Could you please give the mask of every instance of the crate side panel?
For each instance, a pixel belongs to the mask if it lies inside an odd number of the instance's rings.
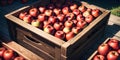
[[[75,42],[71,45],[66,48],[68,49],[62,50],[67,52],[62,52],[63,55],[68,56],[73,52],[76,50],[77,50],[77,48],[81,47],[79,45],[83,46],[81,45],[84,44],[87,40],[88,42],[89,38],[91,38],[93,34],[100,30],[100,28],[104,27],[104,29],[107,24],[109,15],[108,15],[96,25],[90,30],[85,34],[78,40],[76,41],[78,42]],[[102,33],[103,33],[103,32],[102,31]]]

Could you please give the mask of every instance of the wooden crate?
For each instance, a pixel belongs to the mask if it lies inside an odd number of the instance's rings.
[[[107,43],[111,38],[116,39],[119,41],[120,41],[120,37],[114,36],[115,37],[110,37],[106,39],[103,43]],[[87,59],[89,60],[93,60],[94,56],[99,53],[98,52],[97,50]],[[118,58],[118,60],[119,60],[119,59]]]
[[[40,57],[27,49],[23,47],[17,43],[11,40],[0,39],[0,46],[2,46],[8,49],[12,49],[14,51],[20,55],[18,56],[21,56],[25,58],[25,60],[42,60],[44,59]]]
[[[51,35],[46,33],[39,29],[30,25],[30,24],[24,22],[18,18],[18,14],[23,11],[27,11],[34,6],[35,7],[36,7],[41,4],[48,4],[48,2],[44,2],[49,0],[45,0],[43,1],[39,1],[29,6],[26,6],[10,13],[4,16],[9,20],[6,21],[8,21],[11,32],[11,34],[14,40],[18,40],[16,41],[20,43],[25,42],[21,45],[25,45],[29,47],[25,47],[28,48],[33,51],[37,54],[41,56],[41,54],[43,58],[51,60],[66,60],[71,59],[69,58],[73,56],[73,55],[78,53],[78,54],[81,53],[81,50],[84,50],[83,47],[84,46],[91,44],[93,41],[94,43],[96,39],[92,39],[95,38],[99,37],[100,34],[101,36],[104,31],[104,29],[107,24],[109,17],[110,13],[111,12],[107,10],[96,6],[95,5],[91,5],[85,2],[81,2],[81,3],[87,7],[92,8],[97,8],[101,10],[102,12],[102,14],[91,23],[78,34],[75,37],[68,41],[67,42],[57,38]],[[34,49],[30,48],[32,47],[36,48]],[[75,0],[78,2],[79,4],[79,1]],[[44,58],[46,57],[48,57],[48,58]],[[98,33],[99,31],[99,35]],[[94,34],[96,35],[93,35]],[[76,52],[77,50],[77,53]]]
[[[46,60],[51,59],[49,60],[53,60],[55,56],[55,54],[61,54],[59,49],[58,51],[56,48],[57,46],[53,44],[52,44],[44,39],[42,37],[42,39],[36,35],[35,34],[31,34],[34,36],[28,35],[30,33],[26,33],[24,30],[17,28],[17,34],[18,32],[17,37],[17,39],[19,43],[20,44],[24,46],[38,55],[42,57]],[[67,56],[66,57],[62,55],[61,56],[61,60],[69,59],[67,60],[74,59],[72,60],[77,59],[79,59],[80,55],[81,57],[82,52],[83,52],[91,47],[93,44],[94,43],[98,40],[103,36],[104,28],[100,29],[100,30],[93,34],[93,36],[92,36],[87,40],[89,41],[87,41],[83,44],[78,44],[78,46],[76,45],[70,50],[74,49],[72,50],[76,50],[72,52],[74,53],[70,53],[72,54]],[[60,49],[60,48],[61,47],[57,48]],[[67,50],[65,51],[70,51],[68,50]]]

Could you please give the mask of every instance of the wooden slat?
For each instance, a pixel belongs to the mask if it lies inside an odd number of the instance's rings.
[[[37,49],[40,49],[44,51],[48,54],[54,57],[55,57],[55,51],[58,46],[53,46],[55,45],[51,46],[48,42],[48,44],[42,41],[39,41],[42,39],[37,39],[34,37],[30,36],[28,36],[32,38],[28,38],[27,35],[22,32],[18,30],[17,31],[17,39],[19,40],[23,40],[23,42],[25,42],[30,45]],[[19,32],[19,33],[18,34],[18,32]],[[34,40],[34,41],[33,42],[33,40]],[[60,49],[60,48],[59,47],[59,49]],[[59,53],[60,53],[60,52],[59,51]]]
[[[30,51],[26,49],[20,45],[13,41],[12,41],[8,43],[6,43],[2,42],[3,45],[13,50],[25,58],[25,59],[30,60],[43,60],[43,59]]]
[[[60,58],[61,54],[61,47],[57,47],[56,45],[55,50],[55,59],[53,60],[61,60],[61,56]]]
[[[23,46],[27,49],[31,51],[37,55],[41,57],[45,60],[49,60],[47,59],[52,60],[55,58],[53,57],[46,52],[31,44],[30,44],[25,40],[21,38],[21,40],[19,36],[18,43]],[[20,39],[20,40],[19,41],[19,39]]]

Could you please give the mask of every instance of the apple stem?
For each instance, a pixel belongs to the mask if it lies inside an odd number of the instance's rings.
[[[112,54],[115,55],[115,52],[113,50]]]
[[[98,59],[100,60],[100,56],[98,56]]]

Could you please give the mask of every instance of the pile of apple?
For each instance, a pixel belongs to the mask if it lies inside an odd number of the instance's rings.
[[[86,6],[82,5],[78,5],[75,3],[73,3],[69,1],[64,2],[64,4],[55,3],[54,4],[54,0],[53,1],[53,2],[52,2],[47,5],[42,6],[42,5],[38,7],[33,7],[27,11],[22,12],[19,14],[19,18],[25,22],[31,24],[31,25],[36,27],[56,37],[66,41],[70,40],[72,38],[81,31],[87,26],[96,18],[101,14],[101,11],[99,9],[95,8],[96,9],[87,8]]]
[[[99,52],[93,57],[93,60],[116,60],[120,59],[120,41],[119,41],[115,39],[111,38],[112,39],[109,39],[107,43],[104,43],[99,46],[97,51]]]
[[[20,56],[14,51],[10,49],[8,49],[4,47],[0,47],[0,60],[26,60],[21,56]]]

